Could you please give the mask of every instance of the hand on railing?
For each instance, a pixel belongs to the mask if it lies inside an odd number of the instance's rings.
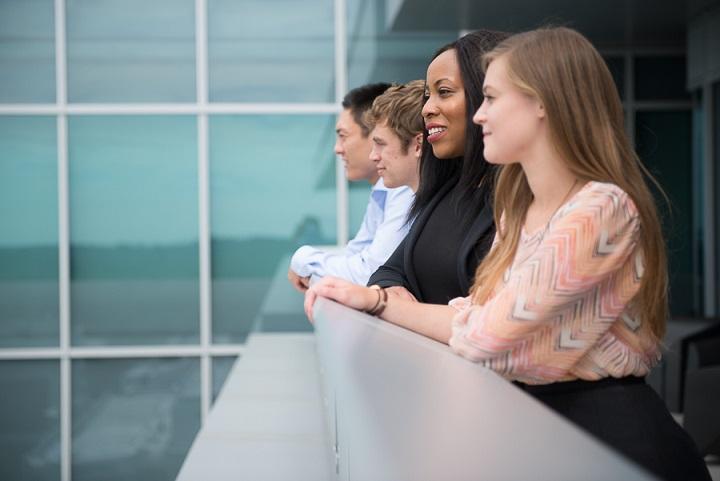
[[[300,292],[304,292],[308,289],[310,281],[310,277],[301,277],[291,269],[288,269],[288,279],[293,287]]]
[[[310,322],[313,322],[312,309],[317,296],[322,296],[340,303],[351,308],[364,311],[371,309],[377,304],[379,293],[376,289],[369,288],[352,283],[342,279],[327,276],[310,287],[305,294],[304,310]]]

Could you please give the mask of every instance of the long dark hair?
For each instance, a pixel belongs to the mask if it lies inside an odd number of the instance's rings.
[[[420,162],[420,182],[408,218],[414,219],[447,183],[457,183],[460,190],[455,209],[467,213],[466,222],[470,223],[480,212],[486,203],[492,200],[493,180],[495,169],[483,158],[482,128],[472,123],[472,117],[484,100],[482,92],[484,74],[481,63],[482,55],[490,51],[500,42],[509,36],[505,33],[486,30],[479,30],[468,34],[442,47],[434,53],[431,61],[448,50],[455,50],[464,86],[466,105],[466,136],[464,156],[448,159],[440,159],[435,156],[427,138],[427,130],[423,129],[423,144]]]

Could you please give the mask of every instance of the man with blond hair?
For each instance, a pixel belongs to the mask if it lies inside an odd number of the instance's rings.
[[[374,161],[378,172],[386,187],[395,188],[406,186],[416,192],[419,185],[419,164],[422,148],[424,125],[421,112],[424,101],[424,81],[416,80],[403,85],[391,87],[375,100],[372,107],[366,114],[366,122],[372,130],[370,134],[373,145],[369,158]]]

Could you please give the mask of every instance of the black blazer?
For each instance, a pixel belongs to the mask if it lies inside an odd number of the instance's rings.
[[[423,302],[418,283],[414,270],[412,259],[413,250],[416,244],[418,235],[433,214],[437,205],[449,192],[456,185],[450,182],[438,192],[423,211],[419,214],[406,236],[390,257],[370,278],[367,285],[378,285],[382,287],[403,286],[415,296],[419,301]],[[492,205],[488,202],[473,222],[462,243],[457,258],[457,273],[459,284],[462,292],[452,293],[447,293],[448,299],[467,296],[473,281],[476,268],[491,246],[495,231]],[[480,253],[474,248],[479,245]],[[481,254],[479,260],[477,254]]]

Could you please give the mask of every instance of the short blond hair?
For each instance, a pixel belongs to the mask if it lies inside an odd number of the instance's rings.
[[[395,85],[389,88],[374,100],[371,108],[365,114],[364,121],[371,130],[377,125],[386,122],[388,126],[400,139],[403,150],[407,152],[409,145],[415,136],[423,132],[424,124],[421,113],[425,97],[425,82],[421,80],[415,80],[402,85]]]

